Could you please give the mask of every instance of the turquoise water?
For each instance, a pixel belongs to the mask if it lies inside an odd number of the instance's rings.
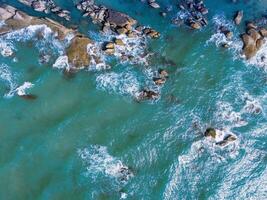
[[[245,10],[245,20],[260,16],[267,10],[267,1],[246,1],[234,4],[227,0],[205,0],[206,5],[209,9],[209,25],[200,31],[193,31],[183,26],[179,27],[172,25],[170,21],[177,13],[177,1],[165,0],[158,1],[162,7],[172,5],[173,9],[165,18],[161,17],[158,10],[154,10],[139,1],[127,0],[100,0],[96,2],[126,13],[138,20],[140,24],[149,25],[161,33],[161,39],[147,41],[149,51],[154,53],[149,65],[121,63],[117,60],[111,62],[111,69],[96,71],[81,71],[72,78],[65,77],[61,69],[52,68],[53,64],[63,48],[60,44],[56,46],[54,40],[38,41],[33,38],[25,39],[25,35],[18,34],[10,38],[0,37],[1,41],[8,42],[15,52],[14,58],[0,56],[0,195],[0,199],[121,199],[125,193],[128,199],[165,199],[267,199],[267,134],[267,85],[266,68],[254,63],[250,64],[239,57],[235,48],[223,49],[216,46],[215,26],[218,21],[230,24],[235,11],[241,9]],[[161,97],[158,101],[137,103],[133,98],[133,91],[151,85],[151,74],[159,68],[166,68],[169,72],[170,77],[164,86],[159,89]],[[222,149],[213,146],[203,138],[202,133],[209,126],[229,129],[238,136],[237,144]],[[79,24],[79,31],[100,42],[106,39],[97,32],[99,28],[80,16],[79,12],[74,8],[71,0],[55,1],[72,12],[72,24]],[[35,85],[29,92],[39,97],[34,101],[27,101],[13,94],[15,89],[27,80]],[[117,166],[128,166],[134,174],[125,182],[120,181],[116,174]],[[35,12],[13,0],[4,1],[34,16],[45,16]],[[48,64],[39,64],[38,59],[41,51],[53,52],[51,60]],[[238,36],[245,26],[233,27],[236,40],[233,46],[239,46]],[[250,108],[251,103],[260,108],[262,112],[255,114]]]

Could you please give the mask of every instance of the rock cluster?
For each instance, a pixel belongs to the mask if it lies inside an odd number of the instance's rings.
[[[219,130],[212,128],[207,128],[205,132],[204,131],[204,136],[210,138],[214,141],[216,145],[223,147],[228,145],[233,142],[237,140],[237,136],[234,134],[228,131],[224,130]]]
[[[143,27],[143,29],[139,30],[139,26],[137,30],[135,28],[137,21],[125,14],[105,7],[106,6],[100,5],[96,5],[94,1],[95,0],[83,0],[75,6],[80,10],[83,12],[83,16],[88,16],[92,19],[93,23],[96,23],[101,25],[102,26],[102,30],[103,32],[107,32],[111,31],[116,33],[120,35],[123,34],[127,35],[129,37],[133,37],[138,36],[138,30],[149,36],[153,38],[157,38],[161,35],[156,31],[150,28],[147,28]]]
[[[168,77],[169,76],[167,71],[163,69],[159,69],[158,72],[158,73],[153,79],[154,83],[157,85],[161,85],[165,84],[166,81]]]
[[[242,37],[243,45],[243,53],[246,57],[246,59],[249,59],[256,55],[257,52],[262,46],[265,42],[266,41],[265,39],[267,36],[267,30],[263,27],[259,27],[255,24],[251,22],[248,22],[246,28],[247,28],[246,33],[242,34],[241,39]]]
[[[89,65],[91,57],[88,53],[87,49],[87,45],[93,43],[90,39],[80,34],[75,31],[64,26],[48,18],[39,18],[30,16],[18,10],[13,7],[7,5],[3,5],[5,6],[0,7],[0,20],[5,22],[3,26],[0,27],[0,34],[6,34],[13,31],[20,29],[25,28],[31,25],[45,25],[51,29],[55,34],[59,40],[64,40],[67,36],[72,35],[73,37],[69,45],[66,50],[66,54],[68,57],[68,61],[71,68],[78,69]]]
[[[30,6],[36,11],[40,12],[51,13],[49,12],[56,14],[56,15],[69,21],[71,17],[70,16],[70,12],[66,10],[64,10],[55,4],[53,0],[18,0],[22,3],[26,5]]]
[[[204,16],[208,14],[208,10],[205,6],[203,1],[201,0],[184,0],[179,6],[181,10],[186,12],[187,14],[187,16],[185,20],[184,19],[184,23],[194,29],[199,29],[208,24],[208,22],[206,18]]]

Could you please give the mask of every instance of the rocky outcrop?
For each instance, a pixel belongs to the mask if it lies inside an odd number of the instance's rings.
[[[92,41],[88,38],[82,35],[76,35],[71,41],[71,42],[70,46],[66,49],[66,54],[68,57],[68,61],[71,66],[76,68],[76,69],[88,66],[90,65],[90,56],[87,51],[87,47],[91,42]]]
[[[138,31],[136,31],[136,27],[137,21],[129,16],[123,13],[104,7],[106,6],[100,5],[96,5],[93,0],[83,0],[75,6],[80,10],[83,12],[83,16],[88,16],[92,19],[93,23],[96,23],[102,26],[102,31],[105,32],[110,32],[116,33],[120,35],[125,35],[129,37],[135,37],[143,33],[143,30],[147,27],[143,27],[143,29]],[[156,31],[150,28],[150,33],[145,35],[151,36],[149,37],[155,38],[159,37],[160,34]]]
[[[71,17],[70,16],[70,12],[61,8],[55,4],[53,0],[18,0],[25,5],[32,7],[35,11],[49,13],[53,13],[60,17],[65,19],[69,21]]]
[[[5,23],[0,29],[0,34],[5,34],[9,32],[28,27],[28,26],[33,25],[46,25],[57,34],[58,39],[63,40],[67,35],[71,34],[75,34],[75,31],[64,26],[55,21],[48,18],[39,18],[30,16],[21,11],[20,11],[13,7],[7,5],[3,5],[5,6],[0,7],[0,20],[1,20],[5,21]]]
[[[247,24],[247,31],[241,36],[243,43],[243,54],[245,55],[246,59],[249,59],[255,56],[257,52],[262,46],[265,42],[265,37],[267,36],[267,32],[265,28],[259,27],[251,22]]]
[[[179,24],[185,23],[185,24],[193,29],[199,29],[208,24],[208,22],[205,16],[206,15],[208,14],[208,10],[205,6],[203,2],[204,1],[194,0],[183,0],[179,5],[181,12],[183,12],[182,16],[184,16],[182,19],[180,16],[172,21],[174,22],[172,23]]]

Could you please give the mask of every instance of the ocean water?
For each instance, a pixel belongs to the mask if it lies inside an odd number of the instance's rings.
[[[126,13],[138,20],[140,24],[151,26],[162,34],[158,40],[145,39],[146,49],[140,48],[139,41],[133,41],[137,44],[133,51],[135,58],[133,62],[124,62],[101,55],[107,65],[96,67],[91,70],[82,70],[70,78],[65,76],[61,67],[65,66],[62,57],[67,42],[58,42],[45,26],[31,27],[0,37],[0,199],[6,200],[67,199],[113,200],[120,199],[147,200],[214,199],[267,199],[267,63],[262,63],[259,58],[263,55],[267,55],[267,45],[265,45],[256,57],[246,62],[240,55],[241,42],[239,36],[244,29],[244,23],[237,27],[231,21],[236,10],[244,9],[244,20],[258,17],[267,12],[267,0],[241,0],[235,4],[228,0],[206,0],[205,4],[209,9],[209,25],[201,30],[193,31],[184,26],[179,27],[171,24],[171,19],[178,15],[177,0],[157,0],[163,10],[167,7],[172,7],[166,18],[161,17],[158,10],[153,9],[138,0],[97,0],[96,2]],[[92,24],[89,19],[83,18],[75,8],[72,0],[55,0],[59,5],[71,11],[72,21],[65,25],[79,25],[79,30],[100,44],[111,36],[100,35],[98,26]],[[230,129],[238,138],[237,142],[224,148],[216,147],[203,137],[203,133],[208,126]],[[153,88],[161,94],[160,100],[152,102],[137,102],[133,100],[140,90],[145,87]],[[216,27],[221,24],[228,26],[234,33],[234,38],[230,49],[220,49],[220,44],[225,38],[216,32]],[[154,73],[160,68],[168,69],[170,77],[164,86],[156,87],[151,80]],[[45,14],[35,12],[14,0],[0,0],[0,4],[8,3],[30,14],[37,16],[45,16]],[[15,94],[26,91],[39,97],[34,101],[21,99]],[[46,33],[44,40],[38,41],[33,36],[35,31],[40,29]],[[146,50],[152,54],[149,61],[140,59],[138,55]],[[48,63],[42,64],[40,55],[51,54]],[[120,168],[130,169],[130,173],[122,179]],[[14,52],[11,57],[3,56],[10,51]],[[52,15],[47,15],[54,19],[61,20]]]

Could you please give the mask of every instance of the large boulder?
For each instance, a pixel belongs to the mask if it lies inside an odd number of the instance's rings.
[[[258,49],[256,43],[256,42],[253,37],[247,34],[243,34],[242,36],[243,44],[243,52],[247,59],[249,59],[256,55]]]
[[[77,68],[81,68],[89,66],[90,62],[90,57],[87,51],[87,45],[92,42],[91,41],[90,39],[82,35],[76,35],[71,41],[71,43],[69,47],[67,48],[66,53],[68,57],[69,65],[70,63],[71,67]]]
[[[119,12],[116,11],[111,9],[107,9],[105,13],[105,21],[111,24],[114,24],[116,26],[123,27],[127,25],[127,24],[131,24],[132,25],[136,23],[135,20],[132,19],[127,15],[123,13]]]

